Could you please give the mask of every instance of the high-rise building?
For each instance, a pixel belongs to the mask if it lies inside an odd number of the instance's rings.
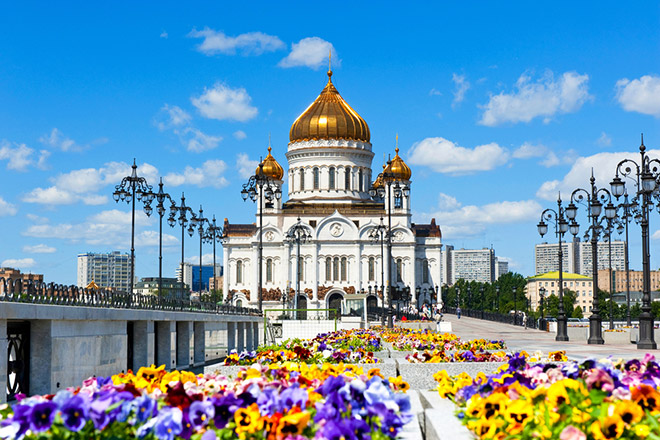
[[[461,249],[456,250],[454,249],[444,251],[452,254],[448,257],[451,261],[451,284],[455,284],[457,280],[462,279],[468,281],[475,281],[485,283],[491,283],[495,281],[496,277],[496,262],[495,253],[493,249],[484,248],[479,250]]]
[[[108,253],[84,253],[78,255],[77,276],[77,285],[80,287],[86,287],[93,281],[98,287],[126,292],[129,288],[130,280],[130,254],[122,254],[118,251]]]
[[[183,278],[183,282],[188,285],[191,292],[199,292],[199,286],[200,266],[189,263],[184,263]],[[202,291],[205,292],[209,291],[209,280],[215,276],[222,275],[223,272],[221,264],[216,263],[216,269],[214,274],[213,264],[202,265]],[[180,267],[176,269],[176,277],[179,282],[181,282],[181,265],[178,266]]]
[[[590,242],[581,242],[577,239],[571,242],[562,243],[563,258],[562,259],[562,269],[566,272],[579,274],[587,276],[592,276],[592,251]],[[535,245],[535,271],[537,275],[558,270],[558,243],[543,243]],[[612,253],[612,265],[613,269],[620,270],[624,269],[625,241],[612,241],[611,245]],[[598,268],[601,269],[609,268],[609,251],[610,247],[607,242],[598,242],[597,250],[598,252]]]
[[[11,279],[15,282],[19,279],[22,283],[22,291],[27,293],[28,286],[31,282],[33,286],[43,283],[43,274],[22,273],[19,269],[4,267],[0,269],[0,278],[7,280]],[[4,285],[0,284],[0,291],[1,293]]]
[[[612,277],[613,289],[615,293],[627,292],[626,279],[626,270],[612,270]],[[643,289],[643,271],[630,270],[630,277],[629,288],[631,292],[641,292]],[[609,292],[610,288],[609,279],[610,272],[609,269],[602,269],[598,271],[598,286],[600,290],[607,291]],[[651,292],[660,290],[660,271],[650,271],[650,288]]]
[[[495,263],[495,278],[496,280],[500,278],[503,274],[509,273],[509,262],[507,261],[500,260],[497,258],[495,258],[496,262]]]

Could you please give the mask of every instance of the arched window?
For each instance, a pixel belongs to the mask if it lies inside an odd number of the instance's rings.
[[[359,169],[358,174],[358,179],[359,191],[362,192],[364,191],[364,181],[363,170],[361,169]]]
[[[373,257],[369,257],[368,264],[368,280],[371,281],[375,281],[375,258]]]
[[[422,282],[426,284],[430,283],[429,282],[429,264],[428,260],[423,260],[422,263]]]
[[[341,260],[341,281],[347,281],[347,277],[348,267],[347,259],[346,257],[342,257]]]
[[[396,270],[397,282],[401,282],[403,281],[402,277],[403,269],[403,264],[402,259],[397,259],[396,262]]]
[[[298,260],[298,280],[300,281],[304,281],[304,257],[300,256]]]
[[[326,262],[325,273],[325,277],[326,281],[331,281],[332,279],[332,260],[330,257],[326,257],[325,264]]]
[[[236,303],[236,307],[242,307],[242,300],[237,300]]]
[[[346,190],[350,190],[351,188],[351,168],[349,167],[345,167],[345,188]]]
[[[267,258],[269,259],[266,259],[266,282],[268,282],[272,283],[273,281],[273,261],[271,258]]]
[[[315,189],[319,189],[319,168],[315,167],[313,170],[313,188]]]
[[[339,259],[338,257],[334,257],[333,262],[333,281],[339,281]]]
[[[330,167],[329,170],[329,189],[334,190],[336,185],[335,182],[335,169],[334,167]]]
[[[240,259],[236,264],[236,283],[238,283],[239,284],[243,282],[243,263]]]
[[[304,183],[305,175],[305,171],[304,169],[300,169],[299,173],[300,175],[300,191],[304,191],[305,187]]]

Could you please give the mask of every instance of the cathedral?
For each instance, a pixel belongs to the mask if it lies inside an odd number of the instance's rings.
[[[285,171],[271,154],[271,149],[255,173],[263,173],[283,197],[257,202],[256,222],[251,224],[234,224],[225,218],[223,247],[224,271],[223,290],[233,305],[256,307],[259,303],[259,247],[262,242],[262,301],[264,310],[296,306],[300,309],[336,309],[345,314],[362,314],[365,308],[388,304],[388,291],[397,302],[401,297],[395,292],[410,292],[409,302],[419,307],[424,303],[435,303],[441,281],[441,232],[434,219],[428,224],[411,223],[411,171],[395,149],[395,156],[381,167],[384,174],[406,189],[397,196],[385,190],[381,170],[372,172],[373,153],[368,124],[342,97],[332,82],[332,71],[328,71],[328,81],[319,96],[295,121],[290,129],[287,159],[286,185],[288,200],[284,193]],[[296,225],[303,229],[308,239],[298,245],[287,238],[287,233]],[[386,230],[391,218],[392,263],[387,265],[387,238],[382,242],[382,232]],[[391,270],[393,290],[388,289]],[[386,196],[377,198],[378,188]]]

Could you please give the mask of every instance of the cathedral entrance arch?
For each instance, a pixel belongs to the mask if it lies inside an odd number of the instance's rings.
[[[373,317],[377,315],[378,300],[376,296],[375,295],[371,295],[369,296],[368,296],[366,301],[367,305],[367,316],[369,317]]]
[[[340,318],[341,314],[342,307],[343,295],[337,292],[330,294],[328,301],[328,309],[335,309],[328,312],[328,318],[331,319]]]
[[[307,309],[307,297],[303,295],[299,295],[298,298],[297,302],[298,306],[298,309]],[[305,310],[303,311],[299,310],[295,313],[297,314],[297,319],[300,320],[306,320],[307,318],[307,311]]]

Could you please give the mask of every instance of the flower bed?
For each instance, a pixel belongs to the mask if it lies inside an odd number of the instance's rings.
[[[419,330],[399,328],[383,330],[382,337],[384,341],[391,343],[393,349],[405,351],[406,350],[467,350],[472,351],[495,350],[500,350],[506,348],[504,341],[491,341],[483,339],[464,341],[454,334],[448,333],[439,333],[427,330]]]
[[[233,380],[221,375],[208,374],[196,376],[192,373],[175,371],[167,372],[163,368],[141,368],[135,376],[131,373],[86,380],[80,388],[63,390],[54,395],[25,397],[12,407],[0,406],[0,439],[38,438],[88,439],[137,438],[166,440],[183,439],[208,440],[238,438],[243,440],[262,439],[382,439],[395,438],[405,424],[413,419],[409,398],[405,393],[409,386],[400,377],[383,379],[376,368],[365,373],[355,366],[325,364],[321,366],[300,364],[291,368],[271,368],[259,365],[245,369]]]
[[[495,374],[487,375],[480,373],[473,378],[466,374],[451,377],[444,371],[438,372],[435,377],[440,395],[450,399],[457,405],[457,416],[467,428],[481,438],[488,439],[522,438],[559,439],[563,440],[660,438],[660,366],[652,355],[646,355],[643,360],[617,361],[610,360],[575,362],[558,365],[553,363],[529,364],[523,355],[517,354]]]
[[[541,351],[539,351],[530,356],[527,352],[523,351],[515,354],[507,353],[503,351],[489,352],[459,351],[453,353],[449,353],[442,350],[436,350],[434,351],[427,351],[410,354],[405,359],[412,363],[432,363],[455,362],[507,362],[513,357],[522,355],[531,362],[537,362],[544,359],[555,361],[566,361],[565,351],[560,351],[550,352],[546,359]]]

